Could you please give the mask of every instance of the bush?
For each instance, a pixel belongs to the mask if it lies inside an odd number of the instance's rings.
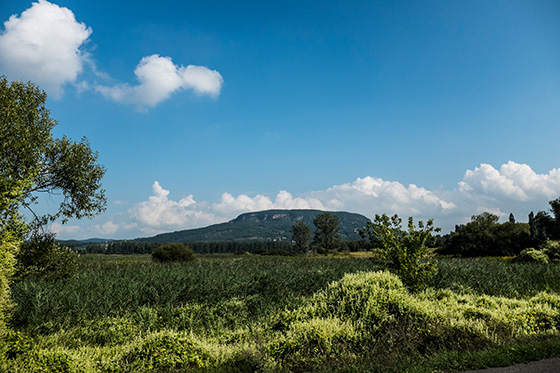
[[[158,262],[186,262],[195,260],[195,255],[192,249],[181,243],[169,243],[161,246],[155,249],[152,253],[152,260]]]
[[[534,262],[544,264],[549,264],[549,258],[547,254],[543,251],[532,248],[529,248],[524,250],[518,255],[514,259],[515,262]]]
[[[548,241],[546,245],[544,246],[543,251],[543,252],[547,254],[548,257],[551,262],[560,262],[560,242],[554,242]]]
[[[441,229],[433,227],[433,221],[429,220],[425,225],[422,220],[418,222],[418,228],[415,227],[412,216],[408,221],[408,231],[402,230],[402,219],[396,214],[391,217],[385,215],[376,215],[374,221],[368,221],[367,226],[359,230],[360,235],[364,238],[368,237],[373,248],[374,257],[377,262],[397,275],[409,289],[415,291],[425,288],[428,282],[437,272],[437,264],[434,260],[426,259],[430,252],[426,245],[427,241],[433,238],[432,234],[433,230],[437,232]]]
[[[77,275],[79,255],[71,249],[60,245],[56,240],[54,234],[37,234],[32,237],[30,241],[25,242],[21,247],[16,259],[17,259],[16,278],[22,278],[31,275],[43,277],[49,280],[56,280],[73,278]]]

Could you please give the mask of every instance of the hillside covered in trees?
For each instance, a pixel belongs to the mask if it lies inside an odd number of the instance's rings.
[[[291,228],[299,221],[303,221],[307,226],[314,227],[313,220],[324,211],[316,210],[268,210],[264,211],[245,213],[228,222],[197,229],[184,230],[156,235],[155,237],[140,238],[135,241],[164,243],[175,242],[212,242],[235,241],[286,241],[291,242],[292,237]],[[362,228],[367,224],[368,218],[360,214],[344,212],[330,212],[339,218],[339,231],[342,241],[360,240],[357,230]]]

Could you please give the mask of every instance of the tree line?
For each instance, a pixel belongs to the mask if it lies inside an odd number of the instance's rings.
[[[497,215],[486,212],[471,217],[471,221],[465,224],[456,225],[454,231],[438,238],[439,254],[458,255],[467,257],[488,256],[514,256],[529,248],[539,248],[552,240],[560,240],[560,197],[549,202],[551,214],[545,211],[540,211],[535,214],[531,211],[528,216],[530,222],[526,223],[516,222],[515,217],[511,213],[507,222],[500,223]]]

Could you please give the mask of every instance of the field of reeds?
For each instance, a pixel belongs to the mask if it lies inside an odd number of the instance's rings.
[[[440,259],[438,273],[427,290],[411,294],[394,275],[379,270],[372,260],[352,256],[288,257],[245,255],[201,255],[193,262],[178,264],[153,263],[148,255],[85,255],[80,258],[79,278],[55,282],[28,277],[12,285],[12,295],[16,305],[11,322],[12,329],[0,371],[21,372],[185,372],[193,371],[226,372],[355,372],[448,371],[479,368],[494,363],[506,364],[560,355],[560,264],[513,263],[506,258],[482,259]]]

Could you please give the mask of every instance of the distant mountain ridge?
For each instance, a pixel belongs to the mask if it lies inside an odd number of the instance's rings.
[[[288,241],[292,239],[291,228],[300,219],[314,230],[313,221],[317,215],[326,211],[314,210],[277,210],[279,209],[245,213],[228,222],[217,224],[202,228],[184,230],[156,235],[157,236],[136,239],[135,241],[164,243],[175,242],[199,242],[234,241],[251,241],[255,240],[262,241]],[[357,229],[364,227],[369,219],[361,214],[345,212],[329,212],[339,217],[339,224],[341,239],[346,241],[360,239]]]

